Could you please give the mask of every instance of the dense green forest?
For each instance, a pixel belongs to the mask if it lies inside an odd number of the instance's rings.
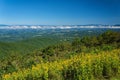
[[[120,32],[108,31],[96,36],[89,36],[79,37],[79,36],[70,41],[66,41],[58,42],[58,38],[45,38],[47,39],[39,38],[35,38],[27,40],[20,41],[16,43],[8,42],[0,42],[0,75],[0,79],[7,80],[95,80],[102,80],[106,79],[110,80],[119,80],[120,78],[120,51]],[[37,46],[41,46],[42,43],[42,48]]]

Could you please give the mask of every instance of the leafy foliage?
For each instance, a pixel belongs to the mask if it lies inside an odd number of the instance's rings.
[[[45,63],[38,64],[35,66],[33,65],[31,69],[20,70],[16,72],[9,74],[2,75],[3,80],[20,80],[18,79],[26,80],[30,79],[35,80],[33,79],[46,80],[52,79],[67,80],[94,80],[102,78],[103,79],[110,79],[114,74],[114,76],[118,76],[120,73],[120,68],[119,64],[120,58],[118,55],[119,55],[120,50],[114,50],[110,52],[101,52],[98,54],[86,54],[82,53],[81,55],[76,55],[69,59],[56,61],[48,63],[49,62]]]
[[[86,80],[100,78],[100,79],[105,78],[109,78],[114,77],[113,73],[117,75],[119,75],[119,60],[120,36],[120,32],[116,32],[108,31],[98,36],[87,36],[80,38],[78,37],[71,41],[66,41],[58,42],[58,39],[52,38],[54,39],[48,38],[44,38],[46,39],[41,38],[37,38],[21,41],[15,43],[11,43],[7,42],[8,43],[2,42],[0,44],[0,58],[1,56],[0,63],[1,63],[0,68],[0,72],[1,78],[13,80],[20,80],[18,79],[27,80],[32,80],[37,79],[35,80],[42,79],[40,80],[46,79],[44,80],[51,79],[56,79],[54,80],[63,79],[67,80],[74,79]],[[89,55],[89,58],[85,58],[88,57]],[[87,62],[91,61],[90,62],[90,63]],[[101,52],[104,51],[106,52]]]

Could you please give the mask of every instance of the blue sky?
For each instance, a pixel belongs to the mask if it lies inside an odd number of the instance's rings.
[[[44,25],[70,25],[87,24],[120,24],[120,0],[0,0],[0,24],[23,24],[28,24],[39,25],[37,24]]]

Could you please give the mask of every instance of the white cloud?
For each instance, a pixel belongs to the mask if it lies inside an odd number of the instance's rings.
[[[101,26],[103,25],[97,26],[25,26],[27,25],[23,26],[15,25],[17,26],[0,26],[0,29],[65,29],[78,28],[120,28],[120,26]]]

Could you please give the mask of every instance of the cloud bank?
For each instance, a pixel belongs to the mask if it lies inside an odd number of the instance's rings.
[[[120,26],[111,26],[97,25],[92,26],[94,25],[67,25],[69,26],[65,25],[54,26],[50,26],[48,25],[44,26],[36,25],[38,26],[34,25],[29,26],[27,25],[21,25],[23,26],[19,25],[9,25],[11,26],[7,25],[9,26],[0,26],[0,29],[68,29],[81,28],[120,28]]]

